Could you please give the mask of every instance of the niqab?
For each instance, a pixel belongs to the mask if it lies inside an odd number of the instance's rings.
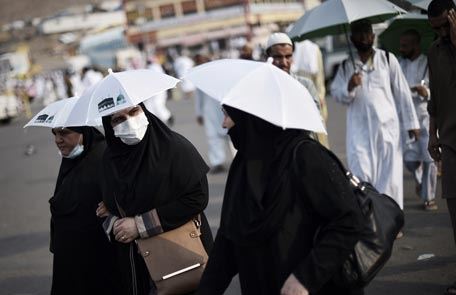
[[[290,185],[288,171],[294,146],[301,140],[309,137],[309,132],[302,130],[291,129],[285,130],[264,120],[229,106],[223,106],[235,124],[228,132],[234,145],[238,150],[230,169],[225,191],[221,225],[220,229],[227,238],[239,244],[250,245],[256,245],[265,241],[279,229],[282,218],[293,202],[294,196],[290,194],[281,195],[278,199],[277,194],[283,185]]]

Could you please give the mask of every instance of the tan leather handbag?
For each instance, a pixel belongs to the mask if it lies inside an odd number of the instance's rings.
[[[136,240],[140,252],[145,262],[152,279],[156,286],[159,295],[170,295],[185,294],[196,290],[197,289],[208,258],[207,254],[201,240],[201,220],[199,215],[177,229],[175,229],[149,238]]]

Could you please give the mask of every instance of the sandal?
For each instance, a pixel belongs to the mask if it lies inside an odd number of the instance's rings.
[[[446,289],[445,293],[443,294],[446,295],[456,295],[456,282],[454,283]]]
[[[438,207],[434,200],[430,200],[432,201],[425,201],[424,204],[424,210],[429,211],[434,211],[438,209]]]

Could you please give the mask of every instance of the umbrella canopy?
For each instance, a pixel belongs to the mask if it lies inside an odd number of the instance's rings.
[[[269,63],[232,59],[225,59],[211,62],[198,66],[190,70],[184,78],[190,81],[197,87],[218,101],[256,116],[284,129],[289,128],[302,129],[317,132],[326,133],[320,114],[310,94],[304,86],[285,72]],[[217,79],[213,77],[222,77]]]
[[[76,103],[79,99],[79,97],[73,97],[65,99],[59,100],[50,104],[44,108],[33,117],[24,127],[24,128],[32,126],[55,128],[68,126],[67,123],[68,118],[74,107]],[[101,126],[102,124],[101,119],[94,120],[90,121],[85,125],[94,126]],[[81,120],[78,124],[70,125],[73,126],[83,126]]]
[[[135,70],[113,73],[112,72],[96,84],[84,91],[72,110],[66,123],[66,126],[79,126],[80,122],[87,124],[97,118],[109,115],[118,111],[138,104],[162,92],[175,87],[180,80],[165,74],[159,73],[152,70],[140,69],[142,70]]]
[[[424,0],[422,1],[417,2],[413,3],[412,4],[412,5],[421,9],[427,11],[429,5],[431,1],[432,0]]]
[[[290,38],[296,41],[329,35],[333,35],[345,33],[349,30],[350,23],[362,19],[369,19],[373,23],[377,23],[382,22],[400,13],[406,13],[406,11],[386,0],[329,0],[324,2],[320,5],[308,11],[300,18],[295,22],[289,33]]]
[[[33,117],[23,128],[34,126],[41,127],[55,128],[64,126],[64,123],[68,115],[69,111],[73,107],[78,97],[72,97],[70,98],[64,99],[56,101],[50,104],[44,108]]]
[[[393,19],[387,29],[379,35],[379,41],[383,47],[397,55],[399,54],[399,39],[402,33],[410,29],[416,30],[421,36],[421,49],[424,54],[426,54],[431,44],[435,40],[436,34],[432,29],[429,23],[426,15],[409,13],[407,14],[398,16]]]

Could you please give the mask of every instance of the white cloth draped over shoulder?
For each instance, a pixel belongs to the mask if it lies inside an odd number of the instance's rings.
[[[363,64],[356,55],[355,60],[356,67],[362,74],[362,84],[349,93],[348,88],[348,83],[355,71],[351,62],[345,62],[340,66],[336,76],[331,85],[331,92],[336,101],[348,105],[347,118],[347,136],[346,140],[348,165],[350,170],[361,179],[371,182],[379,191],[392,197],[403,209],[403,171],[402,152],[400,138],[400,117],[405,130],[419,129],[419,125],[408,85],[397,60],[393,54],[389,52],[389,62],[384,50],[374,49],[375,52],[370,62]]]

